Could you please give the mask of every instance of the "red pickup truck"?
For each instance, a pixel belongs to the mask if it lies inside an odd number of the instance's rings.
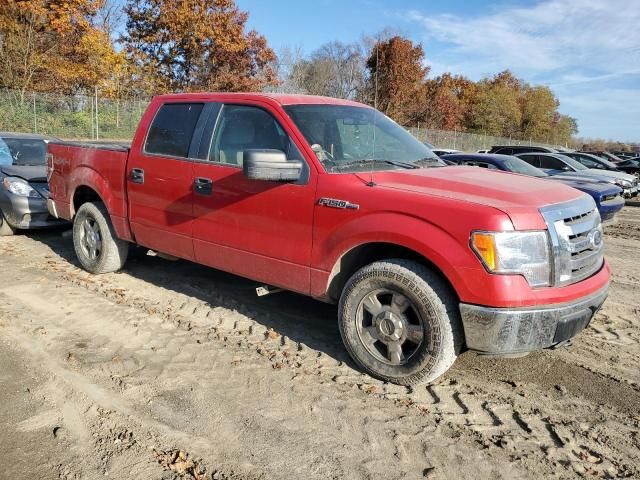
[[[611,271],[604,257],[600,217],[592,198],[558,183],[502,172],[445,165],[407,131],[373,108],[355,102],[314,96],[210,93],[166,95],[154,98],[143,117],[130,146],[50,142],[47,167],[50,185],[49,211],[56,217],[73,221],[73,240],[79,261],[88,272],[103,273],[121,269],[133,244],[338,304],[338,322],[346,350],[363,370],[378,378],[404,385],[433,380],[447,370],[464,348],[491,355],[514,355],[562,345],[584,328],[606,299]]]

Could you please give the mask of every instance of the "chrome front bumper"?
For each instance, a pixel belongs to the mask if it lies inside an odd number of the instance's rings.
[[[486,354],[503,355],[528,352],[548,348],[561,343],[575,336],[587,326],[593,316],[600,308],[607,297],[609,285],[591,295],[572,302],[547,306],[542,308],[534,307],[518,309],[485,307],[461,303],[460,307],[467,348]]]

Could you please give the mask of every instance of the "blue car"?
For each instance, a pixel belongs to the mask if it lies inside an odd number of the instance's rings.
[[[521,174],[556,181],[577,189],[592,196],[597,206],[603,223],[613,221],[616,213],[623,208],[624,204],[623,192],[621,188],[606,181],[591,179],[576,175],[565,174],[560,176],[551,176],[521,159],[515,156],[498,154],[471,154],[462,153],[458,154],[443,155],[442,159],[449,163],[462,165],[475,166]]]

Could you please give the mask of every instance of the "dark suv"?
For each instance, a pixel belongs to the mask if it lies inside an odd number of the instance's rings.
[[[523,153],[536,152],[553,153],[557,153],[557,150],[549,147],[536,146],[516,145],[508,145],[506,146],[492,146],[490,150],[486,153],[491,153],[509,155],[513,155]]]

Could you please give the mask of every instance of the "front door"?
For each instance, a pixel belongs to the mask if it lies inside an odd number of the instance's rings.
[[[290,135],[272,113],[255,104],[223,105],[215,122],[216,128],[210,140],[206,162],[194,162],[193,239],[196,261],[269,284],[308,294],[310,278],[309,268],[312,242],[312,224],[317,174],[308,165]],[[244,151],[250,149],[276,149],[284,151],[289,159],[302,160],[305,164],[303,179],[296,183],[284,183],[250,180],[244,176],[242,168]]]
[[[159,108],[150,126],[147,138],[141,151],[131,152],[127,170],[127,179],[130,223],[136,242],[146,247],[182,258],[193,260],[194,256],[192,241],[193,213],[193,193],[192,184],[193,162],[189,160],[192,139],[205,105],[201,103],[166,103]]]

